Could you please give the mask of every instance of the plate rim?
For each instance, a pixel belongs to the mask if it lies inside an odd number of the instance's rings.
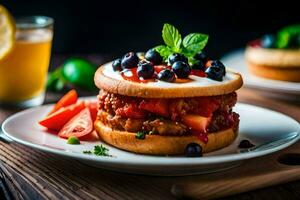
[[[297,142],[300,138],[300,124],[293,118],[289,116],[284,114],[267,108],[254,105],[250,104],[240,103],[238,102],[239,105],[244,106],[248,106],[267,110],[282,115],[299,124],[299,127],[297,131],[289,133],[298,134],[292,140],[273,148],[254,152],[239,153],[226,155],[219,155],[207,157],[192,158],[186,157],[168,157],[168,159],[164,156],[152,157],[155,159],[159,159],[159,161],[155,163],[146,159],[129,160],[112,157],[102,157],[80,153],[74,151],[70,151],[51,147],[26,141],[13,136],[5,130],[5,128],[9,122],[10,122],[21,115],[28,112],[33,112],[44,107],[49,107],[55,104],[48,104],[27,109],[9,116],[3,123],[1,127],[4,134],[11,139],[17,143],[45,152],[59,155],[65,157],[72,158],[84,161],[92,162],[96,162],[100,164],[106,164],[133,166],[188,166],[216,164],[233,162],[247,160],[253,158],[260,157],[266,155],[271,154],[286,148]],[[81,98],[81,100],[91,99],[91,96],[86,98]],[[105,144],[112,148],[116,148],[107,144]]]

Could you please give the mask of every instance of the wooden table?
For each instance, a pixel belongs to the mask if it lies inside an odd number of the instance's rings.
[[[81,162],[74,160],[53,155],[36,150],[14,143],[10,143],[0,142],[0,188],[3,188],[0,192],[0,199],[31,199],[175,199],[171,192],[172,186],[177,183],[186,183],[201,178],[201,175],[184,177],[156,177],[125,174],[109,171],[88,166]],[[300,121],[300,102],[291,102],[267,98],[256,91],[244,88],[239,91],[239,101],[259,105],[283,112],[291,116]],[[227,197],[222,199],[300,199],[300,181],[296,181],[284,184]],[[0,108],[0,123],[8,116],[17,110],[13,110]],[[53,101],[58,96],[48,95],[46,101]],[[235,194],[234,188],[231,188],[231,194]]]

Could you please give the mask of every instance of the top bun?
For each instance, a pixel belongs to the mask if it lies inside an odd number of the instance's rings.
[[[109,92],[127,96],[130,96],[146,98],[181,98],[190,97],[211,96],[227,94],[233,92],[241,87],[243,83],[242,78],[240,74],[230,69],[226,68],[226,75],[223,81],[220,82],[205,78],[192,75],[188,76],[191,80],[187,82],[179,83],[178,82],[172,83],[160,81],[141,83],[124,80],[120,73],[113,71],[112,67],[112,63],[110,62],[99,67],[95,74],[94,80],[96,85],[99,89],[103,89]]]
[[[299,69],[300,67],[300,50],[298,49],[271,49],[258,47],[254,47],[248,46],[246,49],[245,54],[246,60],[254,64],[272,67],[285,68],[287,68],[292,69],[290,68]]]

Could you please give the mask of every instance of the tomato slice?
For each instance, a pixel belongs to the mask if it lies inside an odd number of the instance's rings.
[[[96,120],[98,111],[98,102],[96,101],[88,101],[86,102],[85,103],[87,108],[89,108],[91,115],[93,123],[95,120]]]
[[[151,99],[147,100],[143,100],[139,105],[139,108],[150,112],[153,113],[157,114],[161,116],[168,117],[169,115],[168,101],[164,99]]]
[[[50,112],[48,115],[49,115],[55,112],[61,108],[64,107],[74,104],[77,102],[78,98],[77,92],[73,89],[74,90],[71,90],[67,93],[56,103],[54,107]]]
[[[70,105],[70,106],[60,108],[59,110],[47,116],[39,122],[39,124],[51,130],[54,130],[59,131],[68,121],[82,110],[86,107],[85,106],[84,102],[80,102],[80,103]]]
[[[80,140],[83,141],[96,141],[100,139],[98,134],[94,129],[92,132],[82,137],[80,137]]]
[[[193,130],[195,130],[202,133],[206,133],[206,129],[208,125],[211,120],[211,117],[205,117],[198,115],[191,114],[187,114],[182,117],[182,122]]]
[[[64,125],[62,129],[59,131],[58,136],[64,138],[68,138],[71,136],[73,136],[79,138],[85,136],[89,134],[93,131],[93,125],[92,121],[91,114],[88,108],[85,108],[79,113],[71,119],[68,123]]]

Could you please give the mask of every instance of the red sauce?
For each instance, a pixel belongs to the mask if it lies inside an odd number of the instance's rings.
[[[171,67],[166,65],[157,65],[153,67],[155,68],[154,69],[157,74],[163,70],[166,69],[171,69]]]
[[[198,139],[205,143],[209,142],[208,141],[208,137],[207,133],[200,132],[195,130],[192,130],[192,134],[196,136],[197,138],[198,136]]]
[[[124,70],[120,72],[124,80],[141,83],[146,83],[150,81],[156,81],[155,78],[158,73],[165,69],[171,69],[171,67],[170,66],[162,65],[155,65],[154,68],[155,72],[153,77],[154,78],[145,80],[145,79],[138,77],[137,72],[137,68],[127,69]],[[206,77],[206,73],[200,70],[191,70],[191,73],[189,74],[201,77]],[[176,79],[176,83],[182,83],[192,81],[189,79]]]
[[[144,83],[148,81],[143,79],[142,79],[138,77],[137,72],[137,68],[134,68],[130,69],[126,69],[122,71],[121,70],[121,75],[125,81],[126,80],[135,82],[139,82]]]
[[[206,75],[204,71],[200,70],[193,69],[193,71],[192,69],[190,74],[193,75],[201,77],[206,77]]]

